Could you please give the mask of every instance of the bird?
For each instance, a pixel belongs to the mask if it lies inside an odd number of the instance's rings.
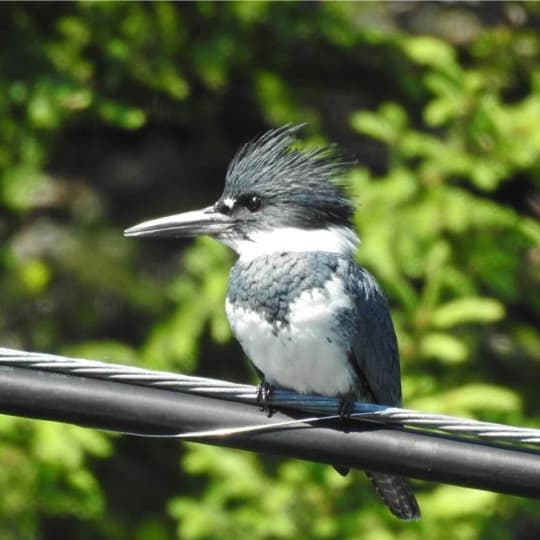
[[[298,149],[298,134],[306,125],[288,125],[267,131],[242,146],[228,166],[223,192],[217,202],[205,208],[146,221],[125,230],[124,235],[132,237],[189,237],[207,235],[232,248],[238,257],[230,272],[225,309],[232,331],[260,377],[265,396],[275,388],[340,398],[344,417],[355,399],[398,407],[401,403],[401,385],[398,345],[386,298],[375,278],[354,260],[359,239],[352,225],[354,207],[342,179],[352,164],[343,159],[336,146],[326,146],[307,151]],[[422,515],[409,480],[395,474],[366,471],[379,496],[393,514],[402,520],[417,520]],[[348,469],[336,468],[342,475]]]

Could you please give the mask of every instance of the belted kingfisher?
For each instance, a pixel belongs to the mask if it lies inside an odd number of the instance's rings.
[[[391,405],[401,405],[401,391],[399,359],[396,338],[385,297],[373,276],[355,263],[354,256],[359,240],[352,228],[353,207],[342,186],[336,182],[348,167],[331,147],[304,152],[290,148],[301,126],[285,126],[266,133],[242,147],[228,167],[223,194],[215,204],[203,209],[147,221],[126,230],[125,236],[168,236],[177,237],[208,235],[231,247],[239,256],[230,273],[226,305],[226,312],[231,328],[265,385],[299,392],[339,397],[344,404],[359,400]],[[420,519],[420,511],[410,484],[403,477],[379,472],[367,472],[382,500],[396,516],[402,519]]]

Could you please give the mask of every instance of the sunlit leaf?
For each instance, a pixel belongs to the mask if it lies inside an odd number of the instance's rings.
[[[474,298],[470,297],[453,300],[439,306],[433,314],[432,320],[434,325],[439,328],[449,328],[459,324],[472,323],[492,323],[500,320],[504,317],[505,311],[503,305],[498,301],[494,299],[482,298],[478,297]]]
[[[430,332],[423,337],[420,346],[420,353],[426,357],[436,358],[444,362],[451,363],[459,363],[465,361],[468,355],[467,347],[458,339],[448,334]]]

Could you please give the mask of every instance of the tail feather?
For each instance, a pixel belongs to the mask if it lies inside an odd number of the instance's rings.
[[[422,516],[411,485],[406,479],[400,476],[383,473],[366,471],[367,476],[370,478],[378,495],[394,515],[401,519],[408,520],[418,520]]]

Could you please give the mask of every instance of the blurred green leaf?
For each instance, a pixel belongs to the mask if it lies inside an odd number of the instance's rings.
[[[143,126],[146,121],[146,115],[142,110],[121,104],[108,101],[104,101],[98,105],[98,111],[105,121],[114,125],[127,129],[137,129]]]
[[[467,347],[458,338],[446,334],[431,332],[423,337],[421,342],[419,351],[422,356],[430,358],[436,358],[444,362],[451,363],[459,363],[465,361],[468,355]]]
[[[473,416],[477,411],[488,410],[492,412],[512,412],[521,409],[521,399],[514,390],[494,385],[469,383],[464,385],[459,388],[438,393],[437,396],[415,399],[412,406],[421,410],[437,412],[459,416]]]
[[[31,294],[37,294],[43,292],[50,280],[51,274],[49,267],[42,261],[38,260],[34,260],[28,262],[21,270],[20,278],[24,288]]]
[[[446,485],[447,486],[438,486],[430,498],[422,501],[423,508],[432,514],[435,519],[442,519],[447,520],[450,524],[454,520],[479,513],[485,513],[489,514],[493,513],[498,495],[495,493]],[[475,539],[475,535],[470,537]]]
[[[425,64],[436,67],[438,69],[443,69],[455,64],[456,56],[455,51],[451,45],[437,38],[426,36],[409,38],[403,39],[402,44],[404,51],[416,62],[420,64]]]
[[[439,328],[448,328],[460,324],[473,322],[482,323],[492,323],[501,320],[505,314],[504,306],[498,301],[494,299],[478,298],[468,297],[470,298],[457,299],[446,303],[439,306],[433,314],[433,325]]]
[[[126,344],[111,340],[109,341],[102,340],[94,342],[81,342],[75,345],[63,348],[60,352],[68,356],[97,360],[114,363],[132,365],[137,364],[137,355],[135,350]]]

